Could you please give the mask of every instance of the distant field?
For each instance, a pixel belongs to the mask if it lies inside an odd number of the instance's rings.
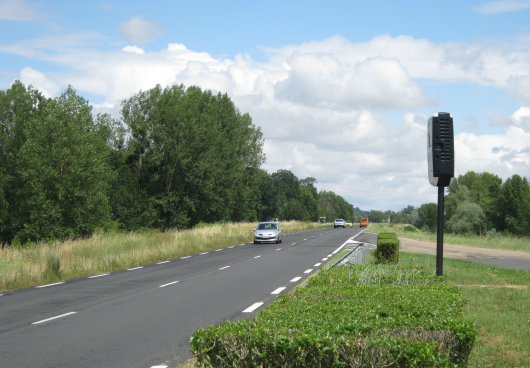
[[[519,237],[497,234],[493,236],[467,236],[444,233],[444,243],[496,249],[516,250],[530,252],[530,237]],[[425,232],[417,229],[410,225],[399,224],[373,223],[367,228],[367,232],[379,233],[380,232],[396,232],[399,237],[422,240],[436,241],[436,233]],[[408,231],[405,229],[416,229],[413,231]]]
[[[159,231],[133,232],[127,233],[118,232],[97,234],[88,239],[60,242],[43,243],[26,248],[8,247],[0,251],[0,291],[33,286],[55,281],[94,275],[181,257],[228,246],[252,241],[252,233],[255,223],[227,223],[223,224],[202,225],[189,230],[163,232]],[[290,221],[281,223],[284,234],[305,230],[326,227],[331,225]]]

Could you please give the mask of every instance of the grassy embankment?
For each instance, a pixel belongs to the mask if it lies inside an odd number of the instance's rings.
[[[189,230],[160,232],[154,231],[123,233],[118,232],[97,234],[88,239],[57,242],[43,243],[24,248],[8,247],[0,251],[0,292],[20,288],[34,286],[45,283],[99,274],[181,257],[252,241],[252,233],[255,223],[229,223],[198,226]],[[322,224],[291,221],[281,223],[284,234],[327,226]]]
[[[530,253],[530,237],[519,237],[501,234],[497,234],[488,236],[464,235],[457,235],[444,232],[444,243],[451,244],[487,248],[524,251]],[[379,223],[371,223],[367,229],[367,232],[375,233],[384,232],[393,232],[397,233],[398,237],[436,242],[436,233],[425,232],[418,229],[411,225]]]

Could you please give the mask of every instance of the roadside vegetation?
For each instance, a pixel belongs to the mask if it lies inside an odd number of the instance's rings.
[[[39,243],[28,247],[10,247],[0,250],[0,291],[4,291],[39,285],[51,282],[99,274],[181,257],[252,241],[252,232],[256,223],[226,223],[224,224],[201,224],[192,229],[167,231],[152,230],[141,232],[113,232],[99,233],[87,239],[58,242]],[[283,234],[329,226],[324,224],[293,221],[281,222]]]
[[[486,248],[524,251],[530,253],[530,237],[526,236],[515,236],[510,234],[494,233],[485,235],[459,234],[455,234],[444,232],[444,243]],[[421,230],[412,225],[408,224],[378,223],[371,223],[366,231],[371,233],[390,232],[395,232],[401,238],[405,238],[436,242],[436,233],[428,231]]]

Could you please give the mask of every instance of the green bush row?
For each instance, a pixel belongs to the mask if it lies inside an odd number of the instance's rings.
[[[264,310],[258,313],[254,319],[229,322],[197,331],[190,339],[192,350],[200,367],[433,367],[465,367],[476,333],[474,325],[464,320],[462,312],[463,303],[460,291],[440,278],[435,278],[422,268],[393,265],[355,265],[339,267],[323,271],[311,279],[308,285],[280,298]]]
[[[397,237],[396,233],[379,233],[377,240],[377,248],[375,254],[377,264],[378,263],[398,263],[399,257],[399,241]]]

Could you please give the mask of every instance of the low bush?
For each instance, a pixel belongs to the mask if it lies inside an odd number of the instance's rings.
[[[375,256],[377,263],[398,263],[399,257],[399,241],[397,237],[396,233],[379,233],[377,240],[377,247]]]
[[[459,290],[445,282],[443,278],[435,278],[422,268],[393,265],[355,265],[332,268],[321,272],[310,280],[306,287],[297,289],[292,293],[281,297],[268,308],[258,313],[254,319],[230,322],[197,331],[189,341],[200,367],[367,367],[465,367],[476,333],[474,325],[463,319],[463,301]],[[367,277],[367,274],[383,275],[387,277]]]

